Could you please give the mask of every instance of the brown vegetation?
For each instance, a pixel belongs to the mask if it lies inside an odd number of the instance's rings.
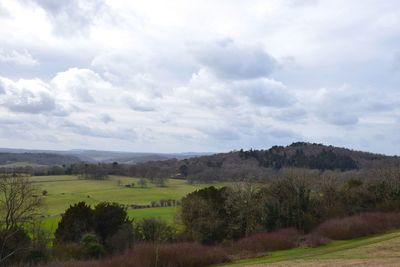
[[[400,226],[400,213],[367,212],[347,217],[336,219],[332,219],[325,222],[318,226],[314,231],[314,233],[328,238],[334,240],[342,240],[355,238],[369,235],[374,234],[382,233],[392,229],[399,228]]]
[[[106,258],[102,260],[80,261],[55,261],[43,266],[48,267],[65,267],[69,266],[84,267],[112,267],[116,266],[123,267],[198,267],[221,263],[229,261],[229,258],[227,254],[222,248],[206,246],[196,243],[176,243],[168,244],[146,243],[140,243],[132,250],[126,251],[125,253]]]
[[[270,232],[265,232],[257,233],[247,237],[241,239],[237,242],[233,244],[233,249],[240,252],[263,253],[267,252],[292,248],[297,246],[301,235],[299,231],[293,228],[288,228]]]

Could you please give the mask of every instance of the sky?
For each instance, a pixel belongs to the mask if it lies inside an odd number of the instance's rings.
[[[217,0],[185,0],[179,1],[129,0],[0,0],[0,147],[36,149],[87,149],[152,152],[225,151],[254,148],[258,149],[300,141],[321,143],[380,153],[400,155],[400,1],[396,0]]]

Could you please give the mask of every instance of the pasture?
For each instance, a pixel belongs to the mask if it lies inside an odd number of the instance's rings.
[[[83,201],[93,206],[103,201],[114,202],[126,205],[148,205],[153,201],[157,201],[165,199],[171,199],[178,200],[187,194],[198,189],[212,185],[217,186],[223,186],[223,183],[205,184],[188,184],[185,180],[173,179],[168,179],[164,187],[159,187],[148,181],[146,187],[139,187],[139,178],[126,177],[122,176],[111,176],[105,180],[94,180],[80,179],[74,175],[62,175],[58,176],[33,176],[28,179],[37,187],[40,192],[47,191],[47,195],[44,196],[44,202],[43,213],[45,217],[45,224],[47,228],[55,229],[62,213],[71,205],[78,202]],[[134,209],[128,209],[128,213],[131,218],[141,219],[147,217],[156,217],[172,223],[178,207],[154,207],[156,208]],[[134,187],[125,187],[128,185],[132,186],[134,183]]]

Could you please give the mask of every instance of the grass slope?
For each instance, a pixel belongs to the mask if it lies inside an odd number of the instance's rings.
[[[334,241],[326,245],[315,248],[309,248],[301,247],[288,250],[273,252],[268,255],[260,257],[247,259],[239,261],[230,264],[218,265],[231,267],[238,266],[255,266],[259,267],[264,266],[399,266],[394,264],[400,259],[400,230],[387,234],[360,238],[351,240],[341,241]]]

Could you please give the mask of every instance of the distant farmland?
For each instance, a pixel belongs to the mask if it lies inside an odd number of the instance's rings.
[[[153,201],[158,201],[168,199],[178,200],[187,194],[198,189],[211,185],[218,186],[222,186],[222,183],[210,184],[188,184],[185,180],[169,179],[164,187],[158,187],[148,181],[146,187],[143,188],[139,186],[139,178],[135,178],[119,176],[111,176],[106,180],[92,180],[80,179],[76,176],[66,176],[35,176],[28,178],[42,191],[47,191],[47,195],[43,197],[45,205],[43,213],[46,218],[44,223],[50,228],[55,229],[59,220],[61,214],[72,204],[83,201],[93,206],[103,201],[114,202],[126,205],[149,205]],[[173,222],[177,207],[154,207],[156,208],[128,209],[128,214],[133,218],[139,219],[149,217],[156,217],[165,220],[169,222]],[[134,183],[134,187],[125,187],[128,185],[132,186]]]

